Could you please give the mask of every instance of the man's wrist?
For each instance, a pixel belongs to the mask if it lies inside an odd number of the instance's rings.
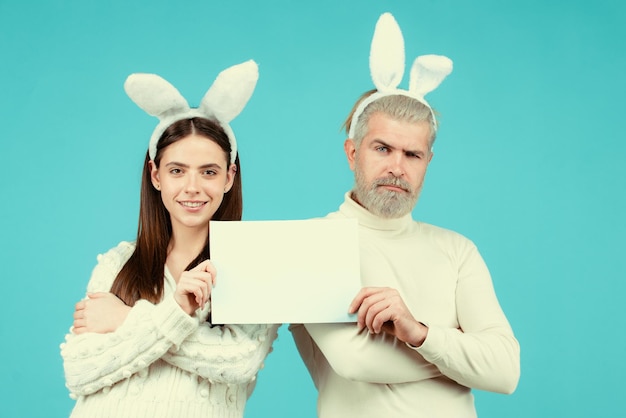
[[[422,346],[426,339],[428,334],[428,326],[422,322],[418,322],[417,325],[418,332],[416,332],[416,334],[415,338],[410,340],[406,343],[413,348],[418,348]]]

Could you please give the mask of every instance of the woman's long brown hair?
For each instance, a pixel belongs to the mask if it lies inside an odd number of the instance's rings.
[[[157,304],[162,298],[164,285],[164,268],[167,257],[167,249],[172,233],[172,229],[170,216],[162,202],[160,194],[152,185],[148,154],[146,154],[141,185],[139,223],[135,250],[118,274],[110,291],[131,307],[137,300],[144,299]],[[202,118],[192,118],[178,121],[169,126],[158,141],[154,162],[158,168],[164,150],[170,145],[192,134],[203,136],[216,143],[224,150],[227,162],[230,162],[231,145],[225,132],[218,123]],[[235,161],[237,170],[232,188],[224,197],[222,203],[212,218],[216,220],[241,220],[243,207],[239,156]],[[188,270],[209,258],[209,241],[207,236],[205,247],[186,269]]]

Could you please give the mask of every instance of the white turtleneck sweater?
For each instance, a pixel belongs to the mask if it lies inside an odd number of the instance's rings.
[[[105,334],[91,333],[76,335],[70,331],[61,347],[65,371],[66,385],[77,402],[72,412],[72,418],[130,418],[147,417],[151,418],[242,417],[246,401],[254,388],[256,376],[276,337],[278,325],[235,325],[213,326],[206,321],[208,309],[193,316],[187,315],[173,299],[176,283],[166,267],[163,301],[155,305],[140,299],[131,309],[124,323],[114,332]],[[99,257],[88,285],[88,292],[109,292],[115,277],[134,250],[134,243],[124,242]]]
[[[373,417],[471,418],[477,416],[470,388],[511,394],[517,385],[520,371],[519,345],[497,300],[488,270],[477,249],[472,242],[457,233],[413,220],[409,214],[401,218],[385,219],[377,217],[355,202],[348,193],[338,212],[330,213],[327,218],[358,218],[362,285],[396,288],[416,320],[429,325],[426,341],[418,348],[411,347],[388,334],[369,335],[366,329],[359,333],[355,324],[294,324],[290,327],[300,353],[318,389],[318,413],[320,418]]]

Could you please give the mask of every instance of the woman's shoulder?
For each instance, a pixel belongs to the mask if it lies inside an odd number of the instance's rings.
[[[110,249],[108,252],[115,252],[121,255],[130,254],[135,250],[136,246],[136,242],[134,241],[120,241],[120,243],[116,246]]]
[[[102,291],[109,292],[114,279],[135,250],[135,242],[123,241],[116,246],[97,256],[97,264],[92,273],[88,286],[88,292],[94,292]]]
[[[130,257],[134,251],[136,246],[135,242],[127,241],[121,241],[118,245],[110,249],[106,252],[98,255],[97,257],[98,263],[109,263],[116,264],[121,263],[122,266]]]

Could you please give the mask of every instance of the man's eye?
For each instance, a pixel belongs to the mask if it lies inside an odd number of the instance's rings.
[[[387,152],[388,150],[388,148],[384,146],[380,146],[376,147],[376,150],[380,152]]]

